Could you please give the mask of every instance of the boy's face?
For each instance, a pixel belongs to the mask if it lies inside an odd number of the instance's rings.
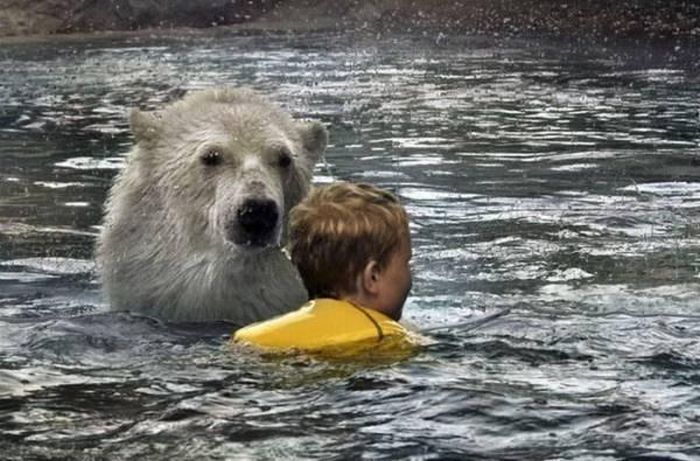
[[[392,254],[388,263],[382,270],[378,281],[379,287],[375,309],[398,321],[401,317],[404,304],[412,285],[412,277],[410,267],[410,262],[412,254],[411,247],[410,238],[406,237],[403,241],[398,250]]]

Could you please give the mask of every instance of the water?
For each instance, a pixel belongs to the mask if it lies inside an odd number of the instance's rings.
[[[425,35],[370,37],[348,34],[219,34],[214,35],[107,38],[6,44],[0,48],[0,442],[4,459],[166,458],[171,459],[382,458],[449,459],[692,459],[700,456],[700,74],[695,45],[680,43],[581,44],[530,39],[496,43],[488,38]],[[189,90],[218,84],[249,85],[263,91],[301,117],[320,119],[330,126],[331,145],[315,182],[343,179],[375,182],[400,194],[412,218],[415,283],[404,314],[417,327],[437,327],[509,307],[512,313],[474,331],[446,330],[433,334],[437,342],[411,359],[391,364],[319,363],[300,358],[273,360],[230,352],[226,345],[230,324],[173,325],[134,315],[107,312],[90,259],[107,189],[131,144],[125,115],[128,107],[155,108]]]

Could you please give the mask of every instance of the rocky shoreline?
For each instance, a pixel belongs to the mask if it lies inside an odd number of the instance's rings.
[[[451,33],[480,34],[511,36],[538,34],[592,37],[670,37],[700,39],[700,3],[692,1],[624,0],[613,2],[602,0],[578,0],[570,2],[563,0],[405,0],[113,0],[0,0],[0,37],[23,37],[113,31],[135,31],[186,28],[202,29],[225,26],[246,29],[279,30],[339,29],[418,30],[428,28],[439,28]]]

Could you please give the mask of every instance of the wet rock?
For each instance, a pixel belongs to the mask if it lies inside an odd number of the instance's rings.
[[[267,1],[227,0],[93,0],[82,3],[72,10],[70,15],[64,22],[59,31],[127,30],[160,27],[207,27],[240,23],[251,20],[271,9],[276,2],[272,0]]]
[[[625,0],[614,2],[603,0],[579,0],[570,2],[557,0],[310,0],[17,0],[0,0],[0,36],[114,30],[134,30],[152,28],[205,27],[246,23],[245,27],[283,30],[346,28],[364,28],[377,30],[416,31],[428,28],[460,33],[511,36],[530,34],[547,34],[572,37],[593,36],[687,37],[695,39],[700,38],[700,3],[690,0],[681,1],[653,0]]]
[[[559,0],[375,0],[281,0],[275,7],[255,20],[253,26],[292,29],[362,28],[405,32],[440,29],[445,32],[502,36],[514,36],[532,34],[542,34],[577,37],[603,36],[608,37],[623,36],[666,37],[675,36],[696,37],[700,36],[700,3],[691,0],[670,2],[666,0],[625,0],[614,2],[603,0],[579,0],[570,2]]]
[[[83,0],[0,0],[0,36],[102,31],[111,30],[133,30],[149,28],[197,27],[207,27],[245,22],[255,18],[273,8],[279,0]]]

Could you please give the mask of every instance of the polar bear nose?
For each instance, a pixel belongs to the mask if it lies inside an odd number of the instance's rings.
[[[237,210],[235,222],[232,228],[232,239],[236,244],[252,246],[264,246],[270,243],[275,237],[275,232],[279,217],[279,213],[277,205],[275,201],[267,199],[248,199],[241,204]]]

